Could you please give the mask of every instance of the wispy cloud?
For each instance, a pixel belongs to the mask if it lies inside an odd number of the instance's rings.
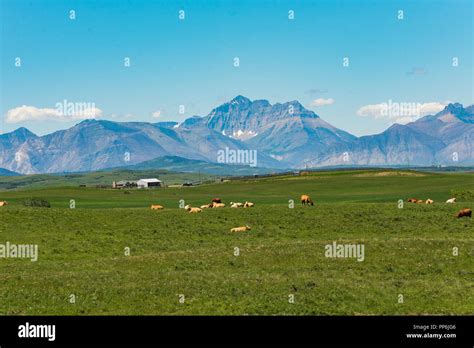
[[[320,98],[316,99],[311,102],[311,106],[322,106],[331,105],[335,103],[335,101],[333,98],[329,98],[325,99],[323,98]]]
[[[326,89],[312,88],[305,91],[305,94],[312,95],[323,94],[328,93],[328,90]]]
[[[425,75],[429,72],[423,67],[412,67],[410,71],[406,72],[407,75],[411,75],[420,76]]]

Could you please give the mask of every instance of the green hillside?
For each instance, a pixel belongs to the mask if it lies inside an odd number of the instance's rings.
[[[123,169],[136,170],[151,170],[159,168],[175,172],[183,172],[204,173],[216,175],[227,176],[262,174],[281,172],[281,170],[267,168],[246,166],[242,165],[233,165],[217,163],[212,163],[204,161],[188,159],[176,156],[164,156],[130,166],[122,167]]]

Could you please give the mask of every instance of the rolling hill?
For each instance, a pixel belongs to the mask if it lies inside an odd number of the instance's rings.
[[[229,176],[242,175],[265,174],[279,172],[280,170],[266,168],[245,166],[241,165],[232,165],[195,160],[185,158],[176,156],[164,156],[129,166],[119,167],[120,169],[133,170],[137,171],[141,170],[160,169],[168,170],[174,172],[203,173],[218,175],[225,175]]]

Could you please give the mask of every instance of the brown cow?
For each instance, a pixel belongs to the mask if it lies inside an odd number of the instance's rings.
[[[191,207],[191,204],[190,206],[189,204],[185,206],[185,210],[186,210],[190,213],[201,213],[203,209],[195,207]]]
[[[245,226],[233,228],[229,231],[234,232],[244,232],[252,229],[247,225]]]
[[[457,218],[466,217],[472,217],[472,210],[467,208],[460,210],[457,215]]]
[[[222,200],[219,198],[213,198],[211,202],[212,203],[222,203]]]
[[[151,208],[153,210],[160,210],[164,208],[163,206],[159,205],[151,205],[150,209]]]
[[[414,198],[411,198],[407,200],[407,202],[412,203],[417,203],[418,199]]]
[[[313,206],[314,204],[309,195],[301,195],[301,199],[300,197],[301,203],[303,205],[309,205]]]

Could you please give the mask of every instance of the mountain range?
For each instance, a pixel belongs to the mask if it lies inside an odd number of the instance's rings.
[[[474,165],[473,145],[474,141],[474,106],[464,107],[458,103],[449,104],[439,114],[426,116],[406,125],[394,124],[380,134],[358,137],[333,126],[312,111],[306,109],[297,101],[271,104],[266,100],[251,100],[241,95],[217,107],[204,117],[193,116],[181,123],[173,122],[115,122],[103,120],[85,120],[68,129],[41,136],[36,135],[23,127],[12,132],[0,135],[0,168],[23,174],[92,171],[108,168],[131,166],[160,157],[173,156],[214,163],[223,161],[218,155],[225,151],[245,153],[256,152],[258,167],[275,168],[304,168],[347,165],[368,166],[389,166]],[[226,156],[223,164],[234,164],[232,157]]]

